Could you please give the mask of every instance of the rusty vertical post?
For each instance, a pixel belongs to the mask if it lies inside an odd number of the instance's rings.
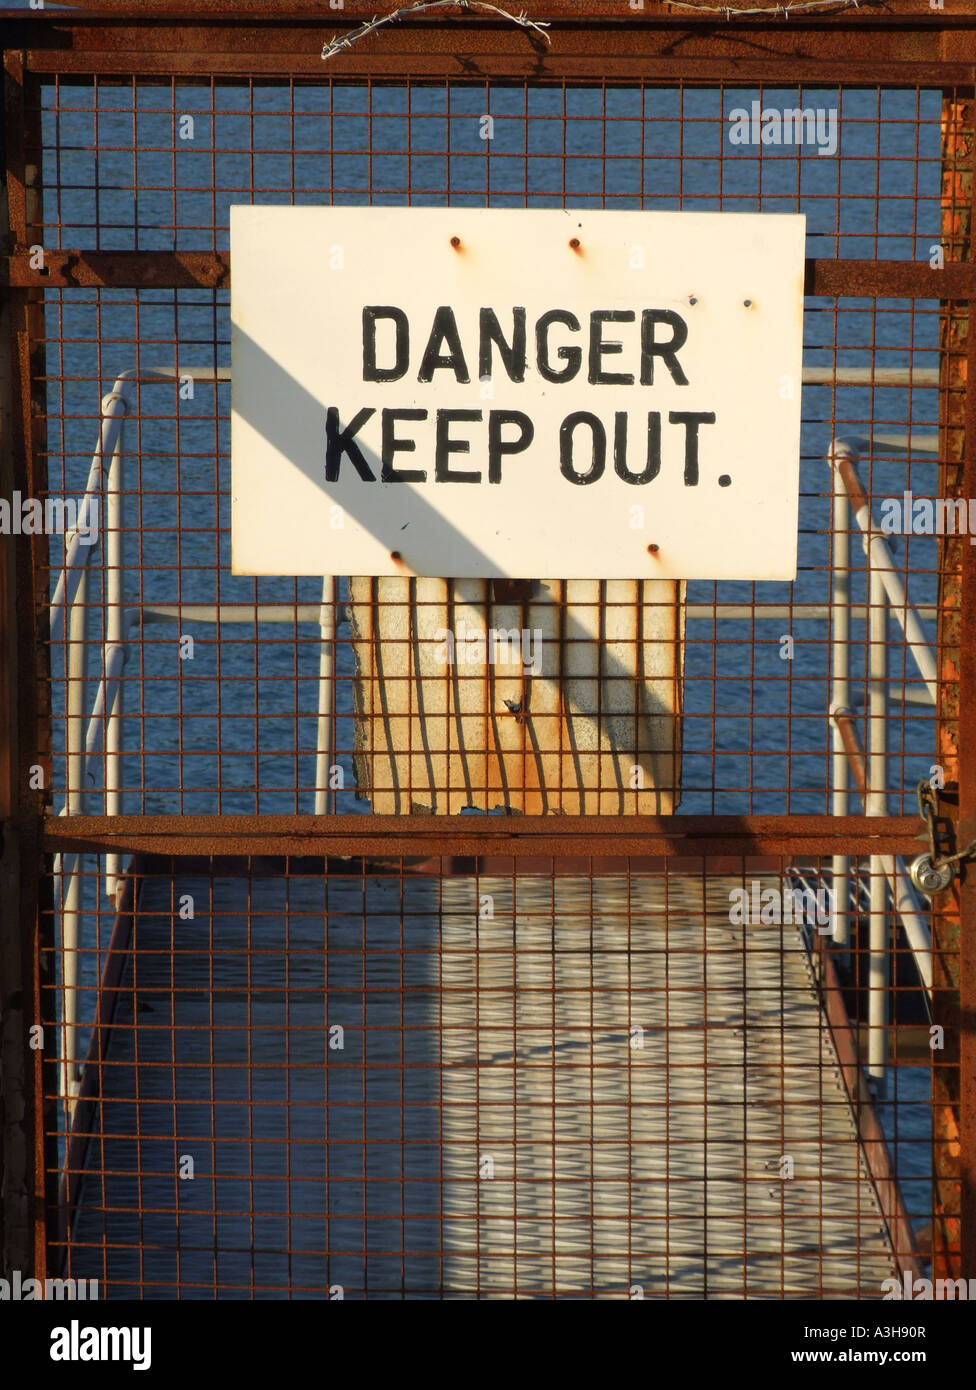
[[[30,1151],[27,1020],[22,987],[25,971],[21,953],[20,912],[20,847],[15,820],[19,801],[18,692],[16,581],[13,540],[0,536],[0,1080],[0,1276],[14,1269],[32,1269],[31,1230]],[[5,287],[0,303],[0,496],[10,497],[14,487],[14,319],[10,291]],[[4,121],[3,182],[0,188],[0,226],[5,252],[11,250],[9,195],[9,123]],[[11,112],[5,83],[5,115]]]
[[[967,864],[959,890],[960,918],[959,943],[959,1164],[960,1276],[970,1279],[976,1278],[976,935],[976,863]],[[960,666],[961,711],[959,741],[959,835],[961,845],[976,839],[976,640],[976,556],[971,546],[962,544]],[[967,444],[963,480],[963,495],[968,498],[976,497],[976,460],[973,443],[976,438],[976,393],[968,391],[965,418]],[[976,382],[976,336],[970,334],[967,343],[967,380]]]
[[[976,1278],[976,937],[976,863],[965,867],[959,889],[958,975],[959,995],[959,1050],[958,1101],[960,1277]],[[961,613],[959,627],[959,713],[958,762],[960,847],[976,839],[976,555],[971,544],[958,537],[955,542],[959,555]],[[961,493],[966,499],[976,498],[976,391],[970,388],[976,381],[976,335],[967,316],[963,447]],[[974,192],[974,165],[976,161],[976,93],[964,107],[969,177],[968,187],[970,230]],[[971,239],[966,248],[967,258],[973,256]]]
[[[961,1009],[963,921],[975,922],[973,875],[971,870],[967,886],[933,904],[933,1021],[944,1029],[944,1048],[932,1051],[933,1153],[933,1277],[961,1277],[974,1274],[972,1162],[972,1114],[964,1121],[960,1103],[972,1084],[972,1050],[962,1031],[973,1026]],[[960,834],[974,813],[974,757],[970,747],[973,722],[974,610],[971,575],[973,558],[965,536],[946,535],[939,538],[939,573],[937,757],[947,784],[959,786]],[[967,463],[966,434],[972,407],[969,390],[970,302],[943,301],[940,314],[940,458],[938,492],[943,498],[974,496],[973,462]],[[946,90],[942,101],[942,244],[946,261],[972,259],[975,103],[972,96]]]
[[[39,739],[39,713],[46,695],[47,653],[38,642],[38,623],[48,604],[42,566],[46,536],[0,537],[0,818],[4,837],[0,857],[0,1130],[2,1137],[0,1212],[0,1263],[5,1271],[17,1269],[43,1279],[47,1262],[47,1172],[56,1142],[53,1125],[44,1123],[44,1060],[57,1052],[55,1037],[31,1031],[46,1013],[42,1000],[50,957],[38,927],[40,907],[50,908],[50,884],[43,874],[40,846],[43,807],[52,783],[48,741]],[[38,291],[6,290],[0,316],[0,495],[39,496],[46,488],[46,462],[42,456],[45,403],[39,380],[44,373],[43,300]],[[6,51],[3,56],[3,201],[0,234],[10,255],[25,251],[38,234],[40,217],[37,189],[40,139],[37,88],[29,89],[22,52]],[[44,786],[32,786],[31,767],[43,768]]]

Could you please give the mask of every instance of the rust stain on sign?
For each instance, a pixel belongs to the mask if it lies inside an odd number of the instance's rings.
[[[668,814],[676,808],[680,771],[680,731],[684,584],[670,580],[535,580],[521,600],[478,579],[394,577],[350,579],[350,618],[355,656],[355,760],[358,797],[369,800],[375,813],[455,814],[467,808],[530,814]]]

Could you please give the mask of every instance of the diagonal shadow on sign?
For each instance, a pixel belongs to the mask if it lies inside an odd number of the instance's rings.
[[[642,615],[647,601],[638,582],[633,634],[624,639],[635,651],[634,665],[624,665],[601,635],[598,639],[574,614],[572,601],[559,601],[559,672],[554,678],[559,689],[559,714],[566,734],[559,741],[558,754],[572,759],[577,787],[585,787],[584,763],[597,749],[582,744],[575,719],[592,720],[598,725],[597,748],[603,738],[613,754],[615,784],[601,788],[604,793],[621,795],[620,813],[626,810],[628,788],[622,762],[643,767],[651,779],[647,791],[658,791],[658,811],[664,810],[660,795],[678,794],[680,745],[680,646],[683,631],[678,614],[670,641],[670,664],[664,673],[646,674]],[[324,488],[326,407],[236,324],[232,330],[234,352],[246,347],[253,375],[262,381],[262,401],[299,402],[299,408],[289,407],[287,413],[255,409],[256,395],[234,390],[233,409],[283,456],[289,459],[296,439],[296,421],[321,420],[322,482]],[[395,504],[397,484],[364,484],[371,494],[371,506],[358,515],[346,496],[342,508],[393,552],[404,545],[403,519]],[[449,541],[452,555],[463,560],[463,567],[490,572],[493,566],[484,552],[431,505],[417,489],[411,489],[412,512]],[[519,719],[525,732],[526,752],[536,764],[544,804],[547,800],[546,786],[558,793],[562,772],[546,779],[543,761],[558,750],[541,747],[532,723],[530,703]],[[595,671],[571,675],[566,654],[573,642],[598,646]],[[499,694],[500,710],[482,712],[491,720],[496,749],[503,750],[507,740],[498,723],[513,717]],[[611,682],[626,682],[632,691],[626,711],[610,700],[610,694],[625,688]],[[382,462],[364,441],[356,441],[378,479]],[[660,686],[666,680],[674,704],[665,703],[652,689],[649,680]],[[430,786],[436,785],[431,751],[425,740],[424,754]],[[597,687],[596,707],[581,697],[581,689]],[[387,513],[378,515],[377,490],[391,502]],[[598,581],[600,609],[606,608],[605,583]],[[384,706],[381,718],[389,724],[391,710]],[[386,706],[385,683],[381,679],[379,694]],[[454,712],[458,731],[465,715]],[[418,635],[412,624],[410,642],[417,643]],[[406,564],[403,579],[415,578]],[[667,581],[677,596],[677,581]],[[394,767],[397,759],[391,741],[391,756]],[[561,769],[558,755],[553,767]]]
[[[473,571],[492,572],[492,562],[477,546],[431,506],[419,491],[409,484],[363,483],[364,492],[372,494],[369,515],[360,514],[344,495],[342,507],[390,550],[399,550],[404,543],[403,520],[395,505],[395,499],[406,487],[411,493],[411,509],[458,548],[456,552]],[[251,337],[235,325],[232,330],[234,351],[245,349],[251,361],[251,374],[263,380],[262,401],[300,401],[298,416],[320,418],[323,468],[322,481],[324,487],[326,412],[322,404]],[[288,429],[292,421],[286,418],[280,420],[281,435],[275,439],[268,430],[270,412],[255,410],[256,399],[235,389],[232,408],[286,457],[290,456]],[[381,471],[381,461],[363,440],[356,439],[360,449],[378,479]],[[375,497],[379,489],[379,497],[388,496],[390,501],[388,512],[378,518]],[[339,427],[345,427],[350,422],[342,420]]]

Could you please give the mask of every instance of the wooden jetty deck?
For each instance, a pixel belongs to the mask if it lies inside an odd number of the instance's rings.
[[[880,1297],[882,1280],[897,1272],[904,1224],[865,1097],[850,1103],[851,1067],[821,1005],[814,966],[800,926],[731,927],[728,892],[742,880],[723,876],[510,877],[358,876],[143,876],[136,910],[116,933],[115,987],[106,988],[74,1131],[70,1274],[99,1279],[104,1297],[327,1297],[532,1297],[809,1298]],[[193,898],[194,919],[179,916],[186,894]]]

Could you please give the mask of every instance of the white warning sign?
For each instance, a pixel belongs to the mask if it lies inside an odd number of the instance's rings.
[[[463,578],[694,578],[793,579],[796,569],[805,218],[798,215],[586,211],[248,206],[232,208],[232,565],[238,574],[412,575]]]

